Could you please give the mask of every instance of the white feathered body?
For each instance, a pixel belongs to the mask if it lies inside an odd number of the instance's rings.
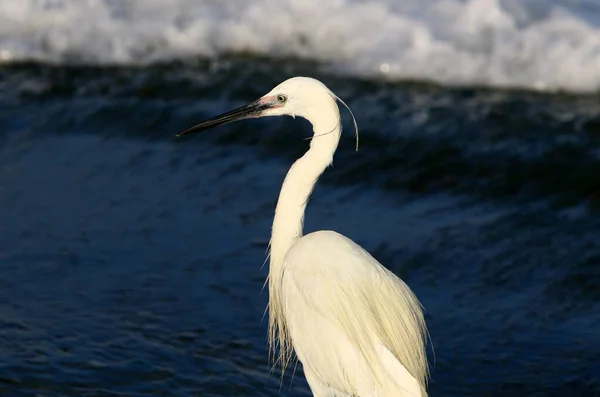
[[[315,397],[351,396],[370,397],[391,397],[426,396],[424,381],[426,372],[424,344],[413,343],[424,339],[424,322],[418,301],[406,284],[386,269],[367,252],[351,240],[333,231],[319,231],[304,236],[297,240],[288,251],[281,268],[281,298],[288,333],[298,358],[302,363],[307,380]]]

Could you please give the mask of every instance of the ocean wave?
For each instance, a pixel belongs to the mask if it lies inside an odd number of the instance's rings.
[[[199,57],[216,57],[232,53],[247,53],[275,57],[296,57],[323,62],[337,72],[364,77],[397,80],[425,80],[447,85],[475,85],[497,87],[517,87],[545,91],[596,92],[600,87],[600,5],[593,1],[541,0],[532,1],[510,0],[375,0],[306,0],[302,2],[291,0],[235,0],[198,2],[194,0],[3,0],[0,4],[0,63],[31,60],[56,63],[141,64]]]

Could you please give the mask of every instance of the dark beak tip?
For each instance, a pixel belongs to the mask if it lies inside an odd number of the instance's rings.
[[[194,128],[193,127],[179,132],[174,136],[178,138],[191,133],[194,132]]]

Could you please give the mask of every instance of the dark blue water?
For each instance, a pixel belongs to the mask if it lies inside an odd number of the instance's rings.
[[[308,75],[319,78],[350,105],[358,119],[362,144],[356,154],[350,122],[332,167],[321,180],[308,207],[306,230],[335,229],[360,243],[412,287],[424,305],[432,339],[430,396],[600,396],[600,101],[597,96],[544,95],[470,88],[454,89],[411,83],[396,84],[348,79],[321,73],[314,65],[278,60],[232,58],[219,61],[161,65],[145,68],[58,67],[30,64],[0,67],[0,396],[310,396],[299,366],[292,383],[291,371],[280,386],[278,373],[270,374],[267,359],[264,280],[266,244],[279,187],[291,162],[307,148],[308,122],[289,119],[252,120],[183,139],[173,137],[180,129],[258,97],[289,76]]]

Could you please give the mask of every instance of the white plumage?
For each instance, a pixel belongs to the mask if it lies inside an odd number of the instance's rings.
[[[426,396],[427,361],[425,349],[426,327],[420,304],[408,286],[353,241],[333,231],[319,231],[303,236],[303,221],[306,204],[319,176],[331,163],[341,135],[341,123],[335,95],[322,83],[312,78],[296,77],[283,82],[257,101],[183,131],[182,135],[244,118],[281,115],[304,116],[313,126],[314,135],[308,151],[292,165],[283,184],[275,212],[270,246],[269,291],[269,341],[274,358],[285,371],[294,351],[303,365],[306,378],[315,397],[391,397]]]
[[[411,346],[409,343],[420,339],[424,326],[417,301],[406,285],[381,265],[369,254],[351,240],[333,231],[319,231],[304,236],[292,245],[285,258],[282,268],[281,296],[286,324],[294,349],[304,368],[305,373],[315,396],[329,396],[342,391],[345,395],[367,397],[406,396],[423,396],[422,384],[410,372],[424,376],[424,352],[419,344]],[[395,357],[393,351],[406,361],[403,366]]]

